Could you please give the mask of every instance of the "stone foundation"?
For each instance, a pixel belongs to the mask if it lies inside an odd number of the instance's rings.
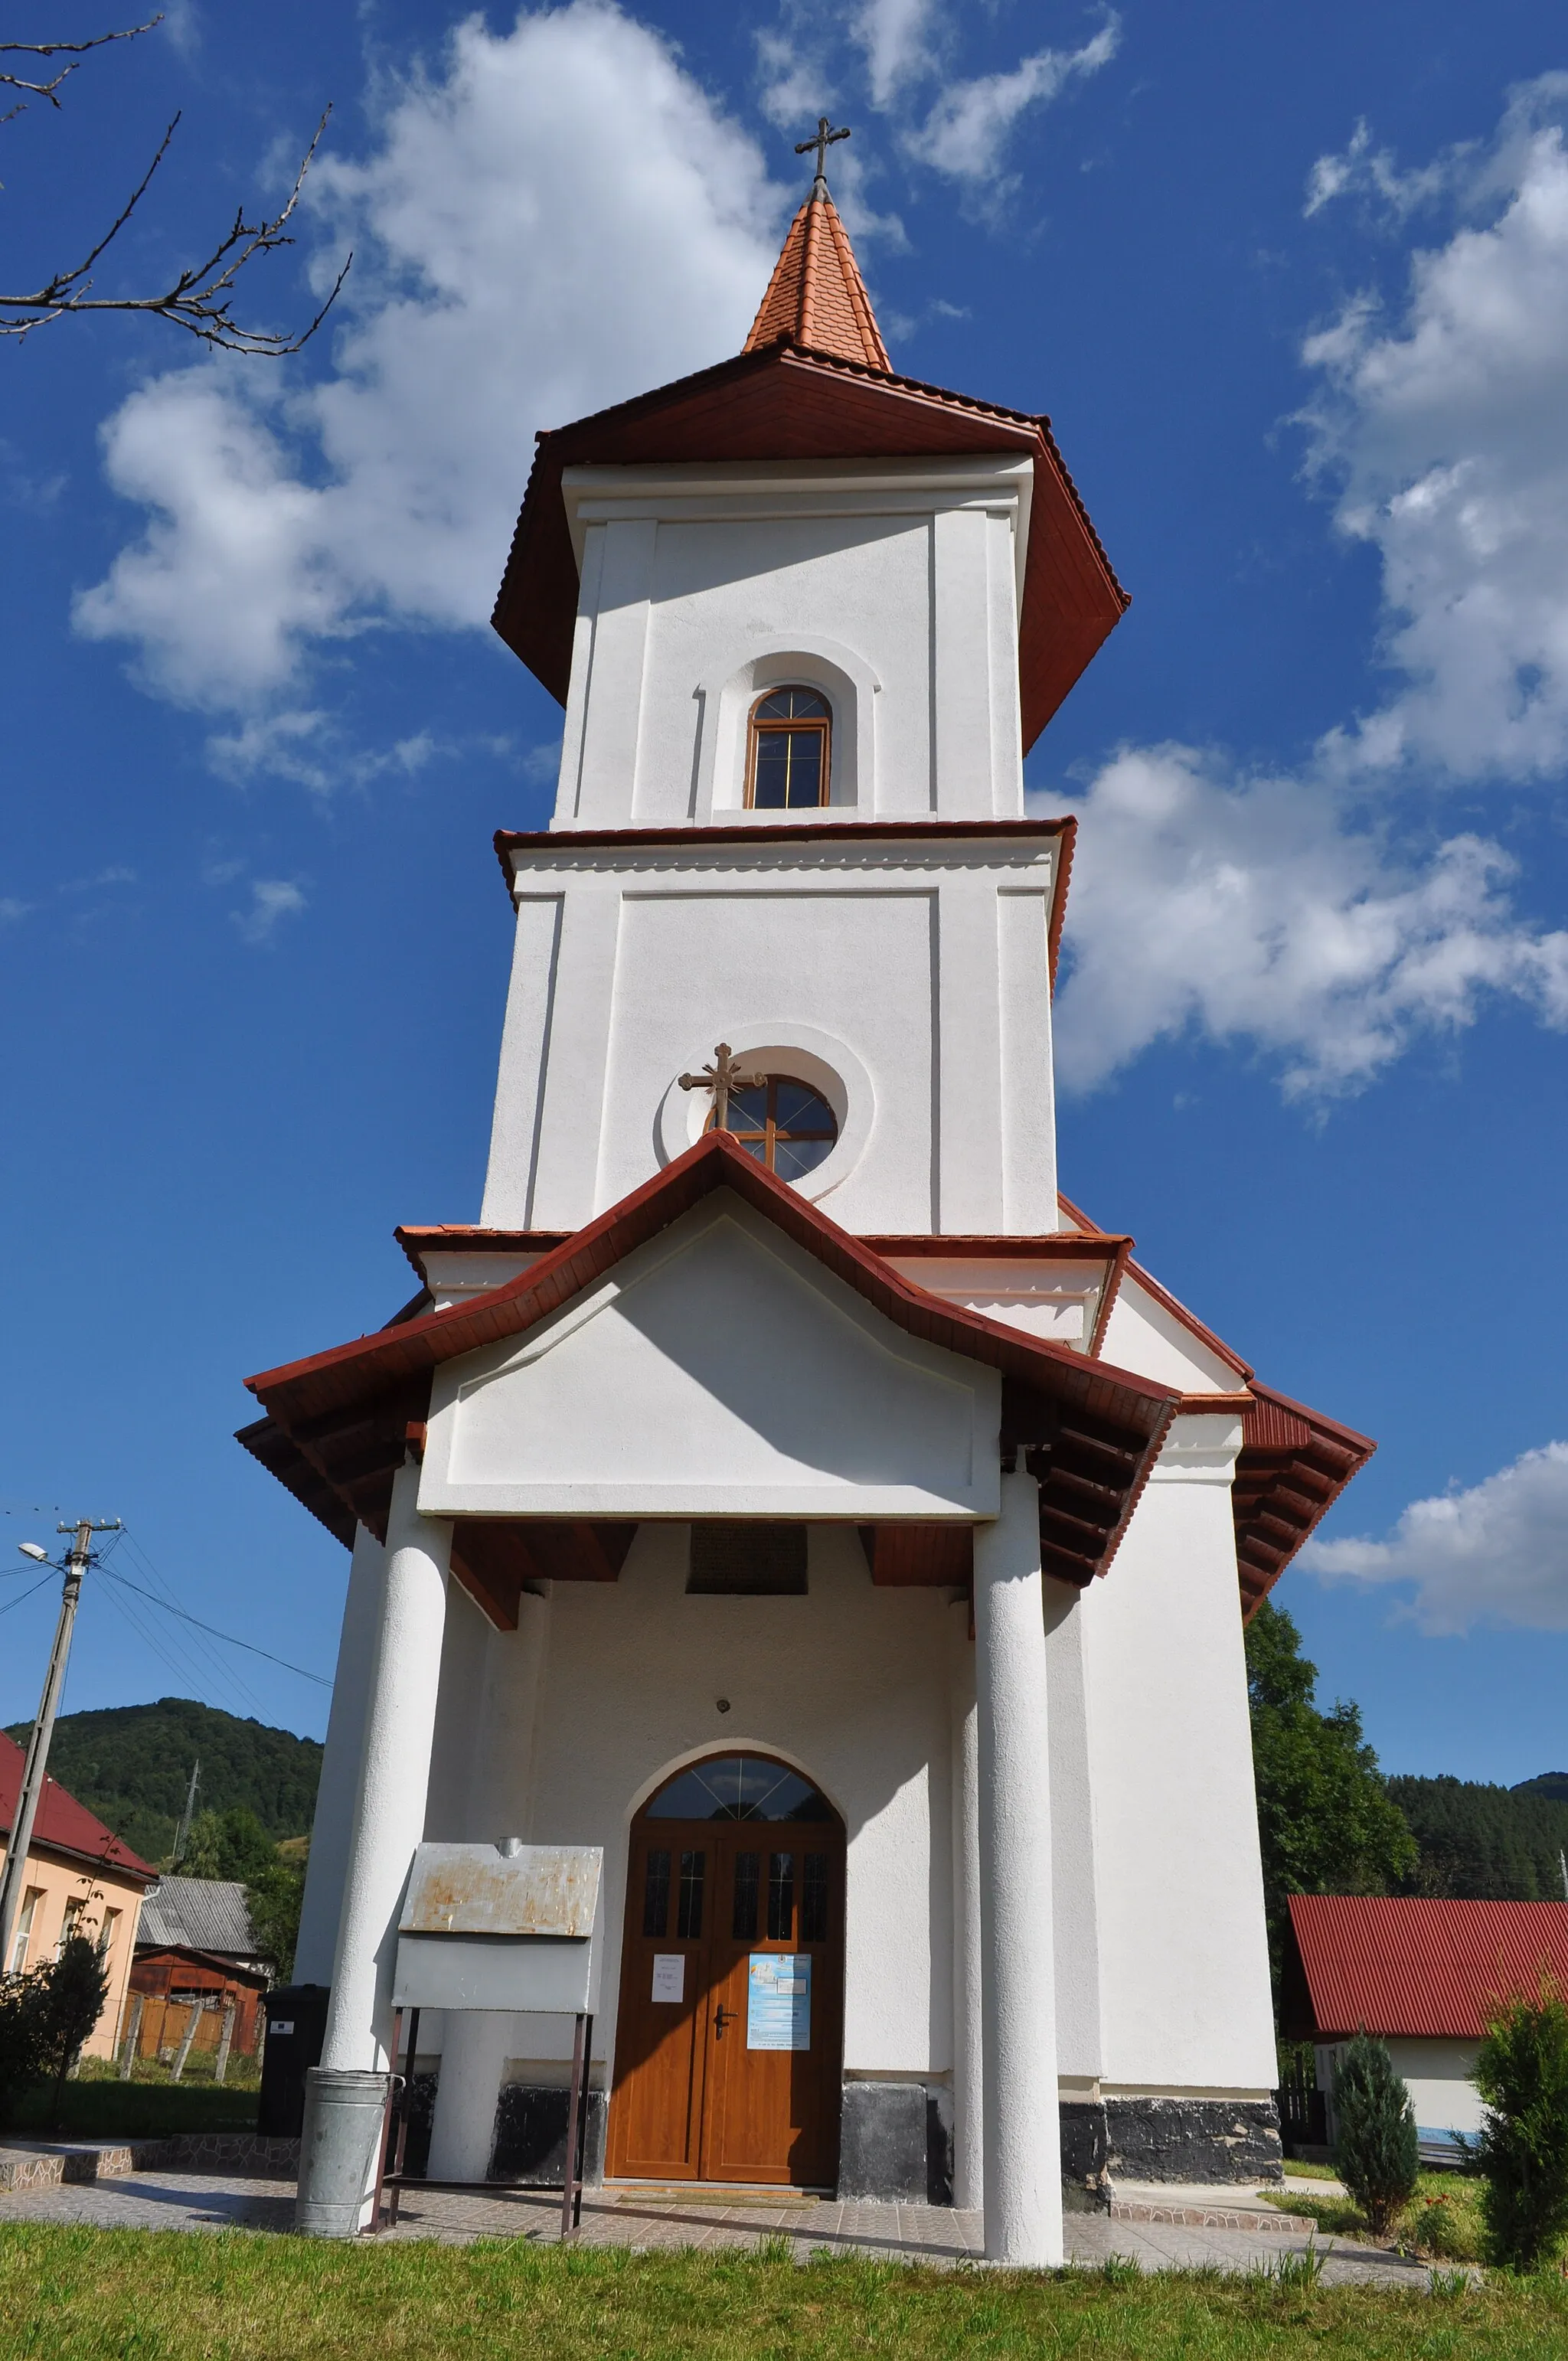
[[[1282,2151],[1277,2110],[1273,2101],[1190,2100],[1165,2098],[1113,2098],[1104,2102],[1109,2171],[1118,2180],[1204,2183],[1282,2181]]]
[[[923,2083],[848,2081],[842,2087],[839,2198],[937,2204],[951,2203],[951,2138],[938,2100]]]

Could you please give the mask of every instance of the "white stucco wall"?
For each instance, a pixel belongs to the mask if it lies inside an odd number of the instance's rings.
[[[879,463],[568,468],[562,485],[582,576],[555,827],[698,826],[744,817],[744,720],[751,696],[782,681],[801,680],[824,693],[833,712],[834,810],[845,818],[1018,817],[1023,807],[1016,642],[1033,467],[1012,456]]]
[[[1087,1674],[1087,1740],[1093,1805],[1103,2020],[1102,2077],[1112,2090],[1268,2092],[1276,2068],[1230,1483],[1240,1422],[1225,1415],[1180,1417],[1108,1574],[1080,1601]]]
[[[482,1220],[492,1226],[576,1229],[638,1186],[689,1143],[697,1116],[677,1077],[700,1069],[723,1039],[771,1071],[831,1074],[842,1146],[799,1187],[847,1228],[865,1232],[1047,1233],[1057,1227],[1047,934],[1060,840],[1045,830],[1037,838],[869,840],[828,834],[781,844],[575,849],[571,836],[517,857],[518,926]]]
[[[993,1369],[909,1334],[730,1191],[719,1190],[619,1263],[598,1283],[523,1335],[455,1359],[435,1371],[420,1499],[425,1513],[558,1516],[986,1517],[996,1513],[1000,1379]]]

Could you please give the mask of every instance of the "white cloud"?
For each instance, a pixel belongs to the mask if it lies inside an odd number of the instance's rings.
[[[852,36],[864,55],[872,104],[879,110],[888,108],[911,82],[936,71],[947,30],[938,0],[864,0],[852,22]]]
[[[996,181],[1003,170],[1008,140],[1019,118],[1030,108],[1058,97],[1069,82],[1091,75],[1109,63],[1120,45],[1120,21],[1113,15],[1091,39],[1075,50],[1044,49],[1024,60],[1012,71],[956,82],[942,93],[919,130],[910,135],[905,143],[910,154],[948,176],[975,185]]]
[[[1398,862],[1376,837],[1345,829],[1333,796],[1295,777],[1237,778],[1188,748],[1123,749],[1075,802],[1081,824],[1068,909],[1068,969],[1057,1016],[1057,1069],[1067,1089],[1091,1089],[1156,1041],[1201,1033],[1219,1042],[1254,1044],[1280,1060],[1287,1095],[1321,1098],[1364,1087],[1420,1032],[1466,1027],[1487,992],[1516,995],[1554,1026],[1568,1027],[1568,933],[1539,934],[1515,917],[1507,891],[1514,865],[1496,844],[1457,835],[1423,861]]]
[[[1568,934],[1541,928],[1515,907],[1516,862],[1484,834],[1434,832],[1402,850],[1395,824],[1456,784],[1519,785],[1557,779],[1568,763],[1568,159],[1556,114],[1568,99],[1568,77],[1551,76],[1515,94],[1487,151],[1452,151],[1428,172],[1398,180],[1357,134],[1349,161],[1401,203],[1453,184],[1478,214],[1413,262],[1405,307],[1390,320],[1365,296],[1304,347],[1322,390],[1309,414],[1312,469],[1333,488],[1338,529],[1376,547],[1382,564],[1381,655],[1399,680],[1382,704],[1328,735],[1300,774],[1252,777],[1179,748],[1126,749],[1101,771],[1079,807],[1083,827],[1069,911],[1069,972],[1062,1000],[1060,1065],[1069,1086],[1091,1087],[1156,1041],[1190,1034],[1257,1048],[1277,1061],[1288,1094],[1325,1096],[1363,1087],[1422,1033],[1453,1033],[1473,1022],[1488,994],[1514,997],[1552,1027],[1568,1027]],[[1370,789],[1380,828],[1353,815]],[[1320,159],[1322,203],[1334,177]]]
[[[251,945],[260,947],[269,943],[281,918],[302,915],[307,906],[307,896],[296,882],[272,879],[252,880],[250,906],[246,910],[229,914],[243,940]]]
[[[7,925],[19,922],[35,906],[17,896],[0,896],[0,925]]]
[[[1373,198],[1398,222],[1444,192],[1475,148],[1473,143],[1459,145],[1426,166],[1400,173],[1388,148],[1373,149],[1371,131],[1364,119],[1358,119],[1345,150],[1316,159],[1309,177],[1304,217],[1310,218],[1331,202],[1351,193]]]
[[[1307,413],[1313,470],[1334,487],[1336,524],[1345,536],[1370,544],[1381,556],[1385,620],[1381,653],[1404,682],[1380,707],[1333,736],[1323,751],[1331,764],[1364,777],[1418,772],[1426,782],[1541,779],[1568,763],[1568,160],[1560,117],[1568,100],[1568,76],[1547,76],[1514,95],[1492,149],[1468,168],[1466,201],[1486,210],[1438,248],[1414,256],[1405,308],[1390,322],[1374,298],[1361,296],[1304,347],[1322,390]]]
[[[1568,1631],[1568,1444],[1552,1441],[1472,1488],[1414,1502],[1405,1510],[1387,1540],[1312,1541],[1300,1562],[1321,1578],[1406,1587],[1408,1611],[1425,1631],[1436,1635],[1462,1634],[1478,1622],[1554,1631]]]
[[[474,18],[453,32],[444,80],[414,79],[392,93],[366,160],[320,159],[308,184],[323,235],[323,269],[349,244],[356,250],[328,378],[302,394],[220,360],[160,376],[132,395],[104,428],[105,464],[115,489],[150,511],[145,533],[77,604],[82,631],[128,642],[148,684],[192,707],[267,715],[294,682],[313,644],[390,622],[452,628],[483,625],[496,592],[537,425],[555,424],[739,350],[776,254],[779,209],[757,152],[654,34],[598,0],[575,0],[495,37]]]

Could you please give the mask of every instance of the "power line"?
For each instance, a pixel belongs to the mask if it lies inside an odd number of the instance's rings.
[[[4,1608],[0,1608],[0,1615],[7,1614],[23,1604],[49,1584],[50,1576],[47,1575],[27,1591],[10,1600]],[[58,1570],[51,1567],[50,1574]]]
[[[125,1576],[104,1567],[110,1580],[137,1593],[162,1609],[229,1645],[243,1649],[315,1684],[330,1688],[334,1685],[330,1680],[284,1660],[253,1643],[224,1632],[196,1618],[184,1609],[171,1605]]]
[[[225,1692],[238,1698],[246,1708],[261,1717],[264,1713],[263,1704],[233,1664],[225,1663],[198,1627],[190,1644],[194,1648],[197,1659],[208,1667],[207,1679],[214,1678]],[[137,1565],[155,1587],[154,1602],[177,1614],[184,1614],[174,1589],[133,1533],[126,1531],[123,1537]],[[203,1686],[203,1677],[198,1675],[196,1686]],[[105,1560],[115,1553],[104,1552]]]

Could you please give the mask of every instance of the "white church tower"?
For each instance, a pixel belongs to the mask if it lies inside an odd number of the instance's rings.
[[[385,1329],[249,1380],[265,1414],[241,1439],[353,1552],[296,1978],[332,1989],[313,2106],[380,2089],[392,2063],[391,1958],[415,1847],[434,1840],[602,1847],[602,1991],[591,2045],[591,2173],[615,2180],[791,2185],[983,2208],[987,2254],[1023,2264],[1060,2258],[1062,2203],[1103,2204],[1113,2177],[1213,2181],[1277,2172],[1276,2071],[1243,1653],[1243,1621],[1372,1446],[1276,1393],[1057,1190],[1050,1011],[1074,822],[1025,817],[1022,759],[1127,603],[1043,420],[895,376],[820,170],[739,357],[541,438],[494,620],[566,713],[550,829],[496,838],[517,936],[481,1223],[399,1232],[422,1290]],[[418,2070],[438,2073],[430,2172],[457,2180],[558,2173],[572,2027],[562,2020],[455,2009],[421,2027]],[[791,1998],[759,2031],[758,1981]]]

